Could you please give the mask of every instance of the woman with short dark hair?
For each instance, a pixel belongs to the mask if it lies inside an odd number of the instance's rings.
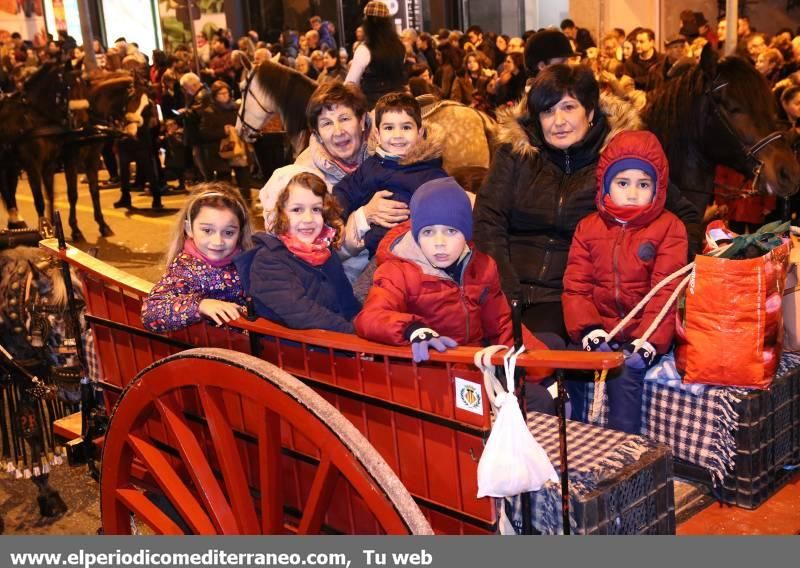
[[[622,131],[641,128],[641,120],[632,105],[609,94],[600,95],[599,85],[589,67],[558,64],[548,67],[538,74],[524,103],[498,112],[497,149],[487,178],[479,192],[474,211],[474,238],[476,246],[493,257],[499,266],[505,295],[521,300],[523,308],[523,322],[533,332],[553,332],[566,339],[561,306],[562,283],[570,244],[578,222],[596,209],[596,167],[601,151],[615,135]],[[699,224],[698,215],[691,203],[682,198],[675,187],[671,186],[666,206],[687,224]]]

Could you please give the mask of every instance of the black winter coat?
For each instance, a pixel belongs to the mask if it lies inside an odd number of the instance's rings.
[[[641,122],[635,110],[629,103],[608,95],[603,95],[592,126],[583,141],[563,152],[545,145],[536,120],[528,116],[525,99],[511,109],[499,113],[498,140],[500,147],[496,153],[489,173],[479,192],[474,210],[474,241],[478,249],[492,256],[498,265],[505,294],[510,298],[518,298],[526,305],[560,301],[569,248],[578,222],[587,215],[596,211],[595,197],[597,192],[596,169],[601,151],[614,135],[621,131],[641,128]],[[694,206],[682,197],[676,186],[670,184],[666,207],[685,222],[690,235],[697,234],[700,218]]]
[[[237,257],[234,262],[247,295],[253,296],[257,315],[293,329],[320,329],[348,333],[355,332],[351,321],[362,307],[354,296],[351,285],[345,274],[340,260],[335,252],[323,265],[316,267],[302,260],[289,251],[280,239],[271,234],[259,233],[253,236],[255,247]]]

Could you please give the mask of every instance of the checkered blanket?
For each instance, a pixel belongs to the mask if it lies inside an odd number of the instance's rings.
[[[91,381],[96,383],[102,379],[102,371],[98,355],[96,348],[94,334],[92,328],[86,331],[83,339],[85,352],[86,356],[87,370],[88,377]]]
[[[614,478],[624,466],[635,462],[646,452],[654,447],[653,443],[640,436],[635,436],[578,422],[567,421],[567,438],[568,460],[571,500],[578,499],[594,490],[602,482]],[[532,523],[537,530],[545,534],[557,534],[562,533],[561,492],[559,483],[548,482],[541,490],[531,493]],[[530,412],[526,418],[531,433],[547,453],[557,471],[560,467],[558,421],[556,417]],[[521,498],[517,497],[501,500],[500,528],[501,534],[522,534]],[[570,523],[574,532],[580,532],[573,517]]]
[[[715,486],[721,483],[728,472],[734,469],[736,452],[736,434],[739,419],[738,404],[748,394],[748,389],[681,384],[679,380],[663,379],[665,380],[646,380],[642,405],[642,435],[651,440],[669,445],[674,456],[708,470]],[[800,365],[800,353],[783,353],[777,373],[778,377]],[[606,398],[595,424],[603,426],[607,423],[606,418],[608,403]],[[587,381],[587,408],[591,407],[594,391],[594,383]]]

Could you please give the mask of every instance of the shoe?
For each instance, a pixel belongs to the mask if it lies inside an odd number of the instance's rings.
[[[164,209],[164,205],[162,204],[160,200],[156,201],[152,201],[154,202],[151,204],[151,209],[156,210],[162,210]]]
[[[10,230],[25,229],[29,228],[28,227],[27,223],[23,220],[19,219],[21,220],[15,221],[8,221],[7,228]]]
[[[115,202],[114,202],[113,206],[115,209],[122,208],[130,208],[132,207],[132,203],[129,197],[127,198],[124,197],[119,200]]]

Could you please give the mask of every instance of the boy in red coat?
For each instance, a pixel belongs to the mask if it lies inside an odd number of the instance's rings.
[[[451,176],[426,182],[415,191],[410,203],[411,228],[407,223],[394,228],[382,241],[377,251],[378,266],[364,308],[353,321],[357,334],[367,339],[388,344],[411,344],[414,361],[427,361],[430,346],[441,352],[458,345],[481,346],[494,344],[513,345],[510,307],[502,291],[498,272],[494,259],[468,245],[472,235],[472,214],[470,201],[465,192]],[[524,343],[529,350],[546,349],[544,344],[523,328]]]
[[[578,225],[570,248],[562,298],[566,328],[572,340],[587,350],[622,350],[626,356],[625,365],[619,373],[609,377],[607,388],[609,403],[609,427],[631,433],[639,433],[641,425],[641,403],[644,373],[659,356],[670,350],[674,331],[674,308],[670,310],[646,342],[641,338],[679,282],[665,286],[629,324],[608,344],[608,334],[656,284],[686,264],[688,251],[687,233],[681,220],[664,209],[669,178],[667,159],[657,138],[648,131],[629,131],[617,135],[601,155],[597,170],[597,212],[586,217]],[[583,402],[580,390],[572,388],[570,393],[574,415],[581,415]]]

